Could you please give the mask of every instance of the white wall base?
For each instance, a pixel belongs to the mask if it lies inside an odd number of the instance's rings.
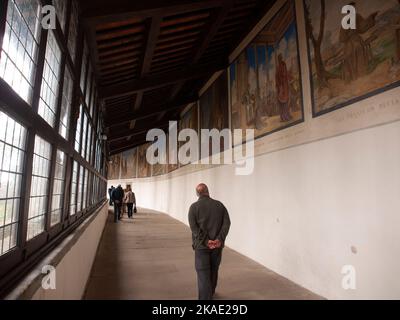
[[[95,257],[97,252],[97,248],[105,225],[108,214],[108,203],[100,208],[98,213],[89,218],[70,235],[23,280],[6,299],[58,300],[77,300],[82,299]],[[49,265],[55,267],[56,273],[56,290],[47,289],[43,289],[41,285],[43,277],[42,266]]]

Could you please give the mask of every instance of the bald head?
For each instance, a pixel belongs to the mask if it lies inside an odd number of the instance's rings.
[[[203,196],[209,196],[209,191],[207,185],[203,183],[199,184],[196,188],[196,192],[198,197]]]

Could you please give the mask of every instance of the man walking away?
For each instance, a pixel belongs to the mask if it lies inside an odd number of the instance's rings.
[[[199,197],[198,201],[192,204],[189,210],[189,222],[192,232],[193,248],[195,252],[195,267],[197,272],[198,284],[198,290],[199,300],[211,300],[216,290],[218,278],[218,271],[222,256],[222,252],[227,234],[228,234],[231,224],[228,212],[224,205],[218,201],[210,198],[208,188],[205,184],[199,184],[196,188],[197,197]]]
[[[109,199],[109,205],[112,206],[113,204],[112,197],[112,193],[114,190],[115,189],[114,186],[112,186],[108,189]]]
[[[127,205],[128,213],[128,218],[131,219],[133,218],[133,208],[134,204],[136,204],[135,194],[132,191],[129,185],[125,194],[125,197],[124,201]]]
[[[122,204],[121,211],[121,217],[125,217],[124,216],[127,211],[126,192],[127,194],[128,188],[127,186],[126,189],[123,189],[124,193]]]
[[[112,198],[114,205],[114,221],[115,223],[119,221],[117,220],[121,220],[121,211],[122,203],[124,196],[124,192],[120,184],[119,186],[115,189],[114,190],[112,194]]]

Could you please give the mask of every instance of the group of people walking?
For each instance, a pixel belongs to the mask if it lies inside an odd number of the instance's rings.
[[[129,220],[133,218],[133,213],[137,213],[136,204],[136,200],[135,195],[132,190],[130,186],[129,186],[124,190],[120,184],[116,188],[112,186],[108,189],[110,202],[109,204],[114,206],[114,222],[116,223],[121,220],[123,215],[125,211],[127,211]]]

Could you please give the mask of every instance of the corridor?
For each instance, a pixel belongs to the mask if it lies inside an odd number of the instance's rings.
[[[134,220],[128,220],[125,216],[120,223],[114,224],[110,212],[99,247],[85,295],[85,299],[184,300],[197,298],[196,279],[190,231],[188,227],[167,215],[144,209],[140,209]],[[215,299],[244,299],[320,299],[320,297],[284,278],[230,249],[225,248],[220,273],[220,280]]]
[[[300,0],[0,0],[0,300],[83,300],[105,299],[152,300],[197,300],[197,281],[187,211],[198,198],[209,197],[222,203],[209,201],[197,206],[190,223],[199,225],[198,246],[219,247],[227,235],[216,300],[325,299],[329,300],[400,299],[400,196],[400,0],[336,1]],[[135,203],[141,208],[133,219],[114,224],[109,201],[129,207]],[[366,28],[356,34],[341,22],[362,19]],[[200,287],[210,298],[210,280],[206,274]],[[200,256],[197,263],[207,269],[214,263]],[[214,239],[206,244],[204,234]]]

